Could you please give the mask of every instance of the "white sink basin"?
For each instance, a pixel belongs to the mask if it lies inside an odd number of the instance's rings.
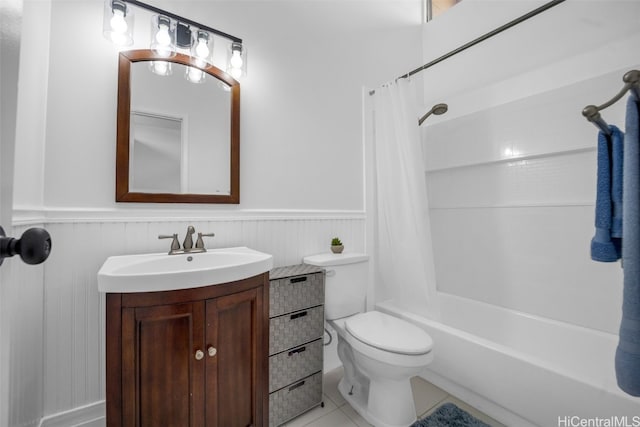
[[[244,247],[231,248],[212,249],[202,253],[167,255],[163,253],[117,256],[109,257],[98,272],[98,288],[100,292],[113,293],[148,292],[174,290],[214,285],[239,280],[269,271],[273,266],[273,256]]]

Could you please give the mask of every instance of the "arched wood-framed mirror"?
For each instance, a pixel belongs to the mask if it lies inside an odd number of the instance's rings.
[[[116,164],[116,202],[166,203],[239,203],[240,84],[225,72],[211,65],[198,66],[196,59],[179,53],[170,58],[161,57],[150,50],[121,51],[119,58]],[[164,72],[170,66],[170,75],[159,75],[151,71],[152,66]],[[190,72],[191,80],[202,80],[195,84],[187,78]]]

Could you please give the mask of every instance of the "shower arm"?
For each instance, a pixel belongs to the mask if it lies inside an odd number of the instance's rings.
[[[433,113],[433,110],[430,110],[418,120],[418,125],[421,126],[424,121]]]
[[[421,126],[424,121],[432,114],[439,115],[446,113],[448,110],[448,105],[443,103],[442,103],[434,105],[434,106],[424,115],[418,120],[418,125]]]

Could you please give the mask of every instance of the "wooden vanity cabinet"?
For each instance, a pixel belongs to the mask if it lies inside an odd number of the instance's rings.
[[[268,423],[268,393],[269,279],[267,273],[240,281],[207,287],[161,292],[107,294],[107,363],[107,425],[111,427],[119,426],[266,427]]]

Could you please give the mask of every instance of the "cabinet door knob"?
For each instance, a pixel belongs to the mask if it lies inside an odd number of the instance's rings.
[[[217,353],[217,349],[212,346],[209,346],[208,349],[208,354],[210,357],[214,357]]]
[[[199,361],[200,360],[202,360],[204,356],[204,352],[201,350],[197,350],[195,354],[195,359]]]

